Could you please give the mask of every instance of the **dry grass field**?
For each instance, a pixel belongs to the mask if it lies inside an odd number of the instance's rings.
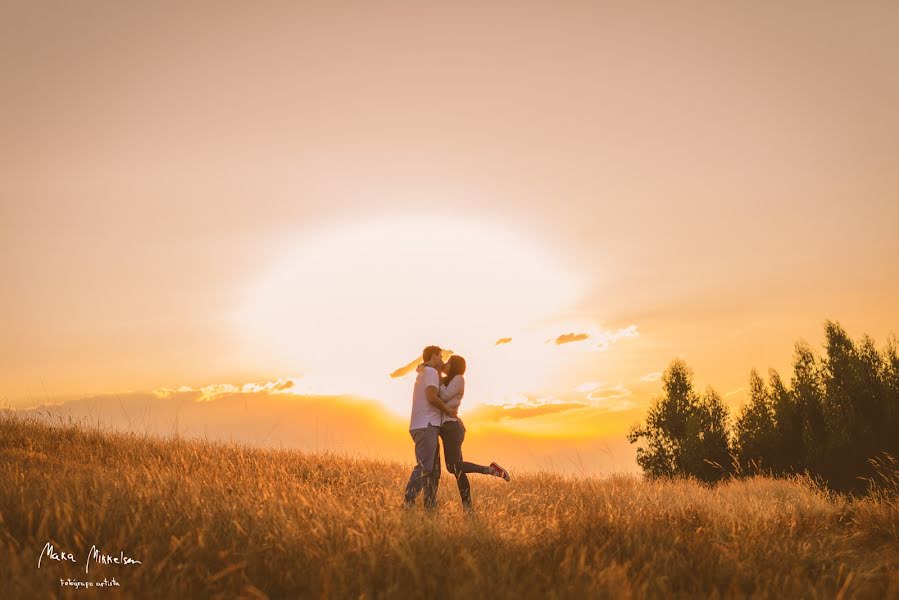
[[[586,478],[543,473],[515,474],[511,482],[473,476],[476,517],[463,516],[454,483],[444,471],[436,514],[400,509],[402,493],[411,465],[190,440],[166,439],[100,431],[79,425],[24,421],[7,414],[0,418],[0,598],[88,597],[159,598],[217,597],[228,598],[597,598],[694,597],[899,598],[899,506],[894,489],[862,500],[833,496],[801,480],[747,479],[708,488],[691,481],[644,481],[636,477]],[[104,554],[129,556],[142,564],[85,564],[93,544]],[[119,586],[86,589],[63,584],[66,580],[101,582],[114,577]],[[40,569],[36,566],[47,543],[74,556],[75,562],[43,556]]]

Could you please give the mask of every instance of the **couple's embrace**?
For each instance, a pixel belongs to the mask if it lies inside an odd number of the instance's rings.
[[[411,507],[424,488],[424,506],[429,509],[436,508],[436,497],[440,474],[439,439],[443,440],[444,454],[447,470],[455,476],[464,509],[468,512],[472,511],[471,492],[467,473],[478,473],[500,477],[509,482],[510,477],[507,471],[494,462],[487,466],[462,461],[462,445],[466,430],[457,413],[464,391],[466,362],[461,356],[452,355],[445,364],[442,359],[442,350],[436,346],[429,346],[424,349],[422,356],[423,363],[419,365],[413,391],[410,425],[410,434],[414,442],[416,463],[405,490],[404,506]]]

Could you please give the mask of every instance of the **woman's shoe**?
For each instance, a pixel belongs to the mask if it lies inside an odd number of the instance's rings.
[[[488,466],[491,475],[503,478],[506,482],[510,481],[510,475],[507,470],[503,468],[495,462],[493,462]]]

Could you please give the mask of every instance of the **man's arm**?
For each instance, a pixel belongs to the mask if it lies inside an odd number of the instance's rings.
[[[446,405],[442,399],[439,396],[438,388],[433,386],[428,386],[426,389],[427,399],[430,404],[438,408],[443,412],[453,417],[457,417],[457,410]]]
[[[448,386],[441,386],[441,399],[450,407],[458,411],[460,405],[464,394],[464,380],[461,376],[457,376],[452,379]]]

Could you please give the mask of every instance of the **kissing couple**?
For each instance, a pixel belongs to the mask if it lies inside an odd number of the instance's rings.
[[[509,473],[494,461],[488,466],[462,461],[462,445],[466,430],[457,413],[464,393],[466,363],[463,357],[453,354],[444,364],[441,347],[429,346],[423,349],[422,362],[418,367],[413,392],[410,425],[410,434],[414,442],[416,463],[405,490],[404,507],[411,508],[419,494],[424,488],[424,506],[428,509],[436,509],[436,498],[440,475],[439,439],[443,440],[446,469],[455,475],[463,508],[468,515],[472,513],[471,489],[467,473],[477,473],[499,477],[507,481],[511,480]]]

